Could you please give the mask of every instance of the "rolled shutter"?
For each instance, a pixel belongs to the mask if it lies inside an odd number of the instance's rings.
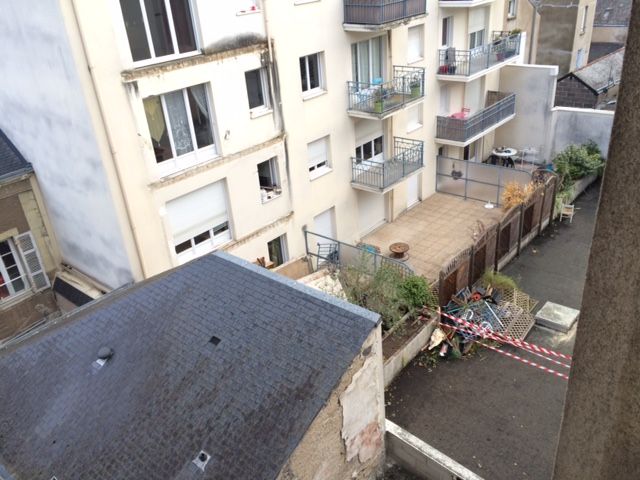
[[[31,284],[37,292],[50,286],[49,280],[44,269],[43,263],[40,256],[35,242],[31,232],[26,232],[15,237],[16,243],[20,251],[29,276],[31,279]]]

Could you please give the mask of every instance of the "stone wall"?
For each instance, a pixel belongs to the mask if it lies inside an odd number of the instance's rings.
[[[384,399],[381,330],[379,325],[369,336],[363,345],[361,352],[344,375],[322,410],[318,414],[303,438],[278,476],[278,480],[361,479],[373,478],[380,472],[384,459]]]

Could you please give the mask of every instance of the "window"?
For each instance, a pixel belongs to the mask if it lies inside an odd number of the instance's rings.
[[[408,63],[412,63],[423,59],[424,55],[424,25],[417,25],[408,29],[408,46],[407,57]]]
[[[412,132],[423,126],[423,111],[422,104],[407,109],[407,132]]]
[[[443,18],[442,23],[442,41],[441,39],[442,46],[452,46],[453,40],[453,18],[454,17],[451,16]]]
[[[171,229],[173,245],[180,264],[210,252],[217,247],[231,239],[231,234],[227,209],[225,181],[219,181],[215,183],[168,202],[166,206],[168,221]]]
[[[507,16],[508,18],[512,18],[516,17],[517,9],[517,0],[509,0],[508,3],[508,9]]]
[[[261,195],[261,199],[263,203],[280,195],[281,191],[277,166],[277,158],[272,158],[257,165],[259,183]]]
[[[484,33],[485,33],[484,29],[473,32],[469,34],[469,49],[473,49],[479,47],[481,47],[484,43]]]
[[[23,292],[27,289],[27,283],[26,276],[20,263],[18,254],[11,240],[0,241],[0,301]]]
[[[28,291],[32,288],[37,291],[47,288],[50,284],[42,263],[37,247],[31,232],[27,232],[10,239],[0,241],[0,302]]]
[[[207,151],[215,154],[215,150],[211,110],[208,102],[206,89],[204,85],[199,85],[157,96],[153,96],[144,99],[144,106],[156,160],[159,163],[208,147]]]
[[[584,64],[584,48],[583,50],[582,48],[578,50],[576,56],[576,69],[577,69],[581,68]]]
[[[372,39],[351,44],[352,56],[352,75],[353,81],[364,83],[373,83],[378,84],[383,82],[384,48],[384,36],[380,36]]]
[[[299,61],[300,65],[301,83],[303,93],[313,93],[323,89],[322,53],[316,53],[314,54],[300,57]]]
[[[269,109],[270,105],[267,72],[265,67],[251,71],[245,72],[245,78],[250,110],[263,109]]]
[[[267,243],[269,258],[274,265],[276,267],[285,263],[288,259],[286,240],[286,235],[283,235]]]
[[[120,0],[120,4],[133,60],[138,61],[187,53],[197,51],[190,0]]]
[[[476,159],[476,154],[477,148],[476,142],[474,142],[464,147],[463,155],[463,159],[469,161],[475,161]]]
[[[246,14],[250,13],[259,12],[260,8],[258,0],[242,0],[239,2],[239,8],[236,14]]]
[[[379,136],[356,147],[355,151],[355,155],[356,159],[360,160],[364,160],[381,161],[383,156],[383,136]]]
[[[322,175],[330,170],[329,147],[329,137],[327,136],[308,144],[307,148],[308,152],[308,170],[312,179]]]
[[[583,10],[583,14],[580,29],[580,33],[581,35],[585,33],[586,31],[587,22],[588,10],[589,6],[585,6]]]

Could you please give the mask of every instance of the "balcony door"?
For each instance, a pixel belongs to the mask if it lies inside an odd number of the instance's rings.
[[[377,37],[352,44],[352,73],[353,81],[362,83],[360,89],[367,88],[372,84],[379,84],[383,83],[384,73],[384,36]]]
[[[363,169],[367,170],[373,167],[381,169],[384,162],[384,135],[379,135],[358,145],[355,150],[355,157],[360,163]]]
[[[487,30],[488,10],[484,7],[470,9],[469,13],[468,30],[469,34],[468,39],[468,44],[470,60],[469,73],[471,75],[487,68],[487,55],[484,47],[487,42],[486,34]]]

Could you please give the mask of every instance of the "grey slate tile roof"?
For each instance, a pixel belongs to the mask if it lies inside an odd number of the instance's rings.
[[[631,14],[632,0],[597,0],[596,6],[596,10],[594,18],[594,27],[611,26],[628,26]]]
[[[0,352],[0,390],[3,396],[0,411],[0,467],[17,479],[127,479],[271,479],[276,476],[378,322],[378,315],[320,293],[224,253],[207,256],[121,292],[116,292],[70,316],[50,328]],[[94,363],[101,346],[113,348],[114,357],[99,370]],[[201,449],[212,455],[204,473],[191,463]],[[212,335],[221,339],[217,346],[209,342]]]
[[[599,58],[581,68],[576,70],[572,73],[588,86],[600,94],[604,89],[620,83],[624,57],[625,49],[624,47],[609,54]]]
[[[23,156],[9,139],[4,132],[0,128],[0,181],[32,171],[31,164],[25,160]]]

